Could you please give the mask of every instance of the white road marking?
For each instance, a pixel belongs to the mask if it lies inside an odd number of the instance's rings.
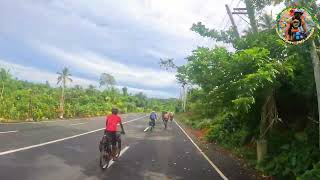
[[[129,148],[129,146],[127,146],[121,150],[119,157],[121,157],[121,155],[125,153]],[[107,168],[109,168],[116,162],[112,160],[112,162],[111,160]]]
[[[14,131],[8,131],[0,132],[0,134],[14,133],[19,132],[16,130]]]
[[[6,151],[2,152],[0,152],[0,156],[17,152],[22,151],[39,147],[55,143],[78,137],[89,134],[100,131],[105,129],[106,128],[102,128],[98,129],[84,133],[63,138],[38,144],[24,147],[16,149]],[[141,117],[124,122],[122,123],[124,124],[135,121],[141,119],[145,118],[147,116],[142,116],[144,117]]]
[[[210,164],[214,169],[218,172],[222,179],[227,180],[229,179],[219,170],[219,169],[208,157],[199,147],[186,132],[176,121],[174,121],[176,124],[183,132],[194,145],[200,152],[203,156]]]
[[[83,122],[85,123],[76,123],[70,124],[70,126],[74,126],[78,125],[87,124],[87,122]]]
[[[144,130],[145,133],[148,129],[149,131],[150,126],[149,126]]]

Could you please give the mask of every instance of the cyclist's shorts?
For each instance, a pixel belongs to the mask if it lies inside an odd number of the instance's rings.
[[[154,120],[151,119],[149,123],[149,126],[155,126],[155,120],[153,119]]]
[[[112,146],[115,146],[117,141],[117,133],[112,131],[106,131],[106,134],[109,141],[111,141]]]

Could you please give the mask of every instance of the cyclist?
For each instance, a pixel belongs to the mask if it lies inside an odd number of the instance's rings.
[[[307,33],[308,31],[304,18],[302,18],[304,11],[299,9],[294,9],[292,10],[293,14],[293,17],[289,19],[288,23],[287,24],[286,35],[286,39],[290,41],[299,41],[305,38],[306,38]],[[301,31],[301,26],[303,30],[303,32],[301,32]]]
[[[122,123],[121,117],[118,116],[118,109],[116,108],[112,108],[112,114],[108,116],[107,115],[106,122],[106,126],[105,133],[107,136],[110,143],[111,140],[112,148],[112,156],[115,161],[116,156],[115,158],[117,151],[116,153],[116,149],[117,139],[119,142],[119,135],[117,138],[117,125],[120,124],[121,128],[121,134],[125,134],[125,132]],[[121,139],[120,142],[121,143]],[[121,148],[121,144],[120,145]]]
[[[172,123],[172,120],[173,122],[174,116],[173,112],[169,112],[169,118]]]
[[[154,111],[152,111],[150,115],[150,123],[149,124],[151,128],[151,131],[155,126],[155,122],[157,119],[157,113]]]
[[[165,129],[167,129],[167,123],[169,119],[169,113],[165,111],[165,112],[162,113],[162,119],[164,123]]]

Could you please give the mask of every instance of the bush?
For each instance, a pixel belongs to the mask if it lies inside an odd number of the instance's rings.
[[[319,180],[320,178],[320,162],[319,162],[313,166],[313,169],[307,171],[302,175],[297,178],[297,180]]]
[[[231,147],[240,147],[240,146],[243,142],[244,138],[248,135],[248,131],[243,127],[240,126],[237,122],[236,118],[232,115],[229,113],[224,113],[226,114],[221,114],[215,117],[215,118],[212,123],[209,131],[207,135],[207,140],[219,143],[219,144]]]
[[[307,170],[312,168],[312,164],[318,161],[319,153],[317,148],[311,146],[305,142],[300,142],[295,140],[292,144],[289,144],[281,146],[281,153],[276,155],[276,154],[272,155],[263,162],[257,166],[257,168],[268,173],[270,175],[272,175],[280,179],[294,179],[298,176],[302,174]]]
[[[198,122],[195,122],[194,127],[197,129],[204,129],[210,127],[213,121],[212,119],[204,119]]]

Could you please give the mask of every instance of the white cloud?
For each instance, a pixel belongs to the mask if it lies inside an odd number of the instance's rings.
[[[163,58],[161,59],[165,58],[169,58],[169,56],[163,52],[158,51],[151,49],[147,49],[146,52],[146,54],[148,54],[154,57],[155,58],[159,58],[157,59]]]
[[[36,68],[27,66],[23,66],[18,64],[11,63],[7,61],[3,60],[0,59],[0,68],[4,68],[9,70],[11,74],[18,78],[18,79],[25,80],[32,82],[44,83],[47,81],[53,86],[57,86],[56,84],[58,75],[55,73],[44,71],[41,70]],[[169,93],[165,91],[154,90],[135,88],[131,87],[127,87],[129,92],[132,93],[137,93],[142,92],[148,96],[149,97],[166,98],[171,97],[175,97],[177,96],[173,93]],[[72,86],[79,85],[83,87],[88,87],[89,85],[93,85],[97,87],[98,87],[98,82],[87,79],[74,76],[72,76],[73,81],[68,85]],[[118,89],[120,89],[124,86],[117,86]]]
[[[56,86],[58,74],[50,72],[41,70],[33,67],[28,66],[24,66],[17,64],[12,63],[0,59],[0,67],[2,67],[6,69],[9,69],[10,73],[12,74],[19,79],[34,82],[43,83],[47,81],[52,85]],[[80,85],[84,87],[86,87],[90,85],[97,85],[97,82],[82,78],[78,77],[72,77],[73,81],[71,84],[72,86],[75,85]]]
[[[125,85],[140,89],[147,89],[148,94],[155,93],[170,94],[178,91],[175,74],[159,70],[157,63],[160,58],[174,58],[179,65],[185,63],[184,59],[194,49],[198,46],[212,46],[216,43],[210,39],[201,37],[190,30],[191,24],[200,21],[212,28],[221,29],[220,25],[225,12],[224,1],[216,0],[121,0],[114,1],[110,0],[103,1],[99,0],[32,0],[32,3],[19,0],[12,0],[8,1],[0,1],[0,37],[6,37],[13,48],[12,52],[1,54],[4,59],[14,59],[21,78],[26,78],[39,82],[46,78],[55,83],[55,69],[64,65],[70,67],[75,74],[84,78],[78,83],[87,84],[93,84],[100,74],[104,72],[114,75],[120,85]],[[31,72],[35,73],[32,78],[22,72]],[[23,45],[21,49],[17,48],[14,43]],[[19,66],[19,62],[28,66]],[[35,67],[42,67],[40,71]],[[1,44],[6,47],[5,43]]]
[[[117,81],[121,82],[125,82],[131,84],[135,84],[139,86],[158,88],[176,86],[175,74],[169,72],[163,71],[159,71],[154,69],[142,67],[138,67],[133,65],[127,65],[123,64],[104,56],[102,56],[93,52],[67,52],[61,49],[55,47],[44,45],[37,45],[45,52],[52,56],[56,57],[58,61],[63,61],[65,65],[74,68],[76,68],[82,71],[95,76],[98,78],[101,73],[107,73],[111,74],[115,77]]]

